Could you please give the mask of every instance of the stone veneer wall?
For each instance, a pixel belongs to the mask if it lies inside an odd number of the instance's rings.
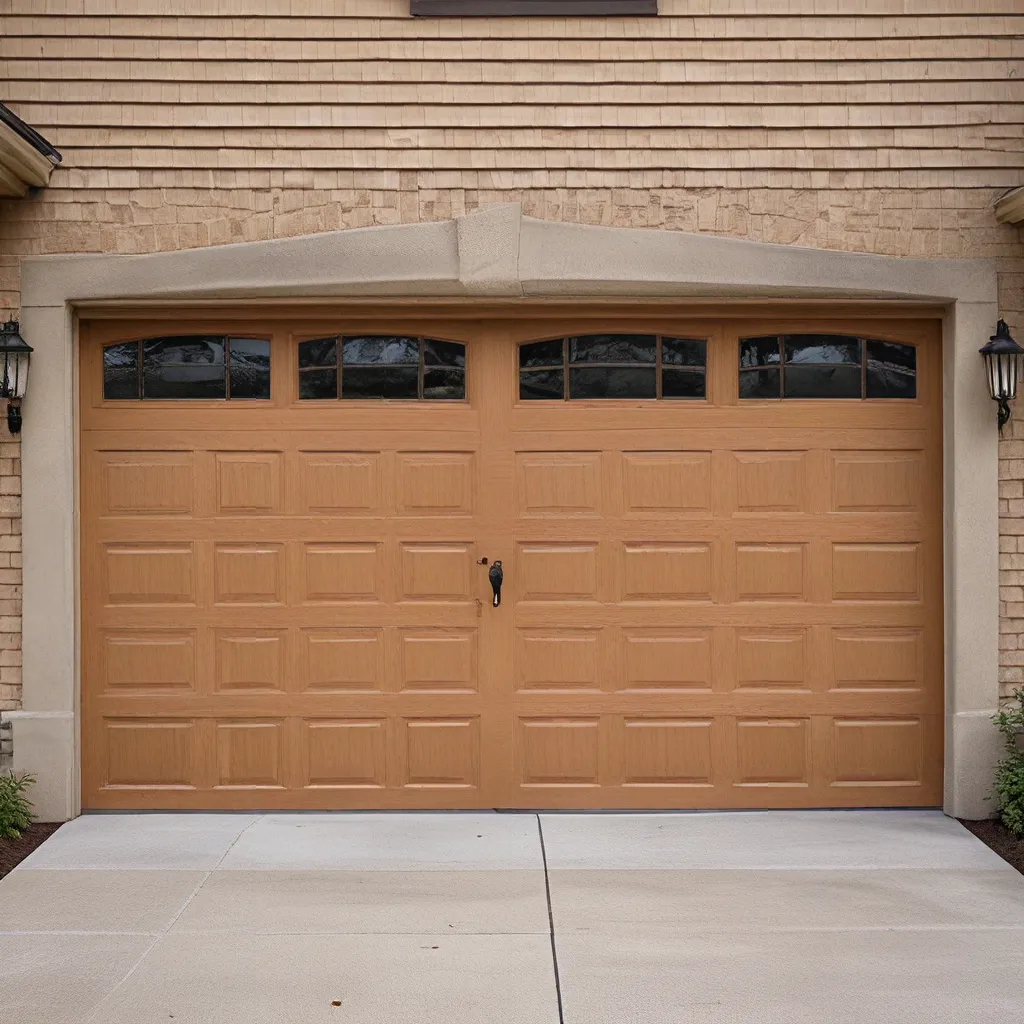
[[[140,253],[376,225],[447,219],[496,202],[521,201],[528,216],[573,222],[716,233],[773,242],[893,255],[990,258],[998,262],[1002,316],[1024,335],[1024,242],[1020,229],[996,223],[991,204],[1004,189],[1024,184],[1024,15],[1018,0],[662,0],[657,19],[410,19],[407,0],[207,0],[91,0],[9,0],[0,37],[4,100],[62,151],[65,162],[40,196],[0,205],[0,317],[18,308],[22,256],[66,252]],[[1003,683],[1024,682],[1024,420],[1001,444]],[[0,710],[20,702],[20,573],[17,442],[0,436]]]

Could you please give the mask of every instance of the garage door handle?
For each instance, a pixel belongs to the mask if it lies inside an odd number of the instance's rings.
[[[503,580],[502,560],[495,560],[488,573],[488,578],[492,588],[493,594],[493,600],[492,604],[495,608],[499,606],[501,601],[501,588]]]

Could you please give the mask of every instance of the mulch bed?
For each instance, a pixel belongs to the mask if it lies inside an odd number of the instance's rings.
[[[60,827],[61,823],[34,823],[16,840],[0,839],[0,879],[8,873],[47,839]]]
[[[995,819],[983,820],[968,820],[960,819],[962,824],[979,839],[1017,870],[1024,875],[1024,840],[1015,839],[1001,822]]]

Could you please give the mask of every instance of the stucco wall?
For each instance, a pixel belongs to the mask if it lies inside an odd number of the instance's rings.
[[[895,255],[993,258],[1000,269],[1000,311],[1019,335],[1024,333],[1024,246],[1020,229],[996,223],[991,204],[1004,189],[1024,183],[1024,15],[1017,0],[948,0],[941,5],[919,0],[661,0],[661,17],[649,19],[410,20],[407,0],[209,0],[199,17],[188,0],[10,0],[0,44],[6,102],[62,151],[65,162],[39,197],[0,205],[0,311],[19,307],[21,256],[65,252],[146,252],[319,232],[339,228],[448,219],[497,202],[522,201],[524,214],[549,220],[715,233],[772,242]],[[1003,441],[1004,675],[1008,685],[1024,674],[1024,560],[1024,519],[1024,438]],[[16,447],[0,437],[0,708],[18,703]]]

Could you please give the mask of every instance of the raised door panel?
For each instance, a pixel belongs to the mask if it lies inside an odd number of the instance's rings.
[[[627,718],[623,724],[623,785],[633,787],[709,787],[713,785],[713,721],[709,719],[689,719]]]
[[[522,542],[518,545],[514,579],[518,599],[524,601],[593,601],[597,599],[598,576],[597,545],[593,543],[549,542]]]
[[[800,513],[808,508],[807,487],[807,453],[802,451],[748,451],[735,453],[736,479],[736,512],[741,513]]]
[[[835,543],[833,547],[833,596],[836,601],[916,601],[920,599],[921,587],[921,571],[919,545],[915,543]]]
[[[307,789],[383,789],[387,784],[387,722],[382,719],[310,719],[302,722],[301,748],[303,752],[304,773],[303,786]]]
[[[304,451],[298,453],[300,506],[305,513],[323,515],[369,515],[380,508],[380,452],[322,452]]]
[[[627,513],[643,515],[672,514],[711,514],[711,452],[656,451],[642,452],[622,452],[623,468],[623,494]]]
[[[397,457],[397,511],[402,516],[464,516],[472,514],[474,508],[475,470],[473,452],[398,452]]]
[[[520,515],[527,517],[548,516],[594,516],[600,513],[601,471],[601,452],[518,452],[516,456],[516,479],[517,507]]]
[[[399,633],[400,655],[400,673],[399,682],[401,690],[421,692],[472,693],[478,689],[477,675],[477,631],[472,629],[405,629]]]
[[[518,755],[521,784],[528,787],[571,786],[597,786],[599,782],[600,761],[599,736],[599,720],[595,718],[572,719],[561,718],[557,719],[522,719],[519,724]]]
[[[195,769],[195,723],[189,719],[122,718],[102,720],[101,724],[104,759],[101,785],[108,789],[192,789]]]
[[[596,691],[600,689],[601,639],[600,631],[592,629],[521,629],[517,630],[515,677],[517,688],[524,691],[572,691],[585,690]]]
[[[216,452],[215,456],[217,513],[224,516],[246,516],[280,514],[283,509],[283,455],[278,452]]]
[[[403,600],[451,603],[464,603],[471,600],[472,556],[472,545],[468,542],[405,542],[400,547],[401,595]]]
[[[712,549],[709,543],[672,544],[668,543],[626,543],[622,549],[623,571],[623,588],[622,599],[626,601],[667,601],[708,602],[712,596]]]
[[[624,663],[625,670],[621,688],[627,691],[663,691],[667,690],[710,691],[712,684],[712,646],[710,630],[660,629],[646,629],[628,628],[623,631]]]
[[[909,451],[837,451],[832,453],[833,486],[832,491],[832,507],[834,511],[867,513],[884,512],[912,512],[920,509],[923,474],[923,452]]]
[[[195,603],[195,582],[194,549],[192,543],[147,543],[143,544],[109,544],[102,547],[103,565],[104,599],[106,604],[126,606],[179,605],[191,605]]]
[[[94,473],[99,482],[100,506],[97,511],[100,516],[187,515],[194,511],[194,454],[190,451],[102,451],[94,454]]]
[[[214,690],[218,693],[268,693],[283,692],[286,685],[285,677],[287,636],[284,630],[220,630],[215,633],[215,663]]]
[[[479,719],[474,717],[444,718],[404,718],[398,725],[402,732],[399,740],[401,751],[402,783],[405,788],[459,789],[477,789],[480,783],[480,738]]]
[[[339,628],[335,629],[308,629],[301,633],[301,651],[299,688],[303,691],[321,693],[366,693],[379,692],[384,689],[385,669],[385,647],[383,630],[376,628]]]
[[[104,690],[126,694],[178,694],[194,690],[196,675],[196,636],[193,630],[111,630],[103,632],[97,639],[100,646],[100,670],[96,685]]]
[[[284,546],[276,543],[253,543],[249,544],[217,544],[214,553],[214,600],[217,605],[278,605],[284,602],[285,569],[284,564]]]
[[[304,546],[304,598],[307,603],[330,604],[356,602],[375,602],[381,599],[383,590],[381,545],[373,542],[354,543],[309,543]]]
[[[216,724],[217,788],[284,788],[284,722],[278,721],[248,719],[244,720],[220,720]]]

